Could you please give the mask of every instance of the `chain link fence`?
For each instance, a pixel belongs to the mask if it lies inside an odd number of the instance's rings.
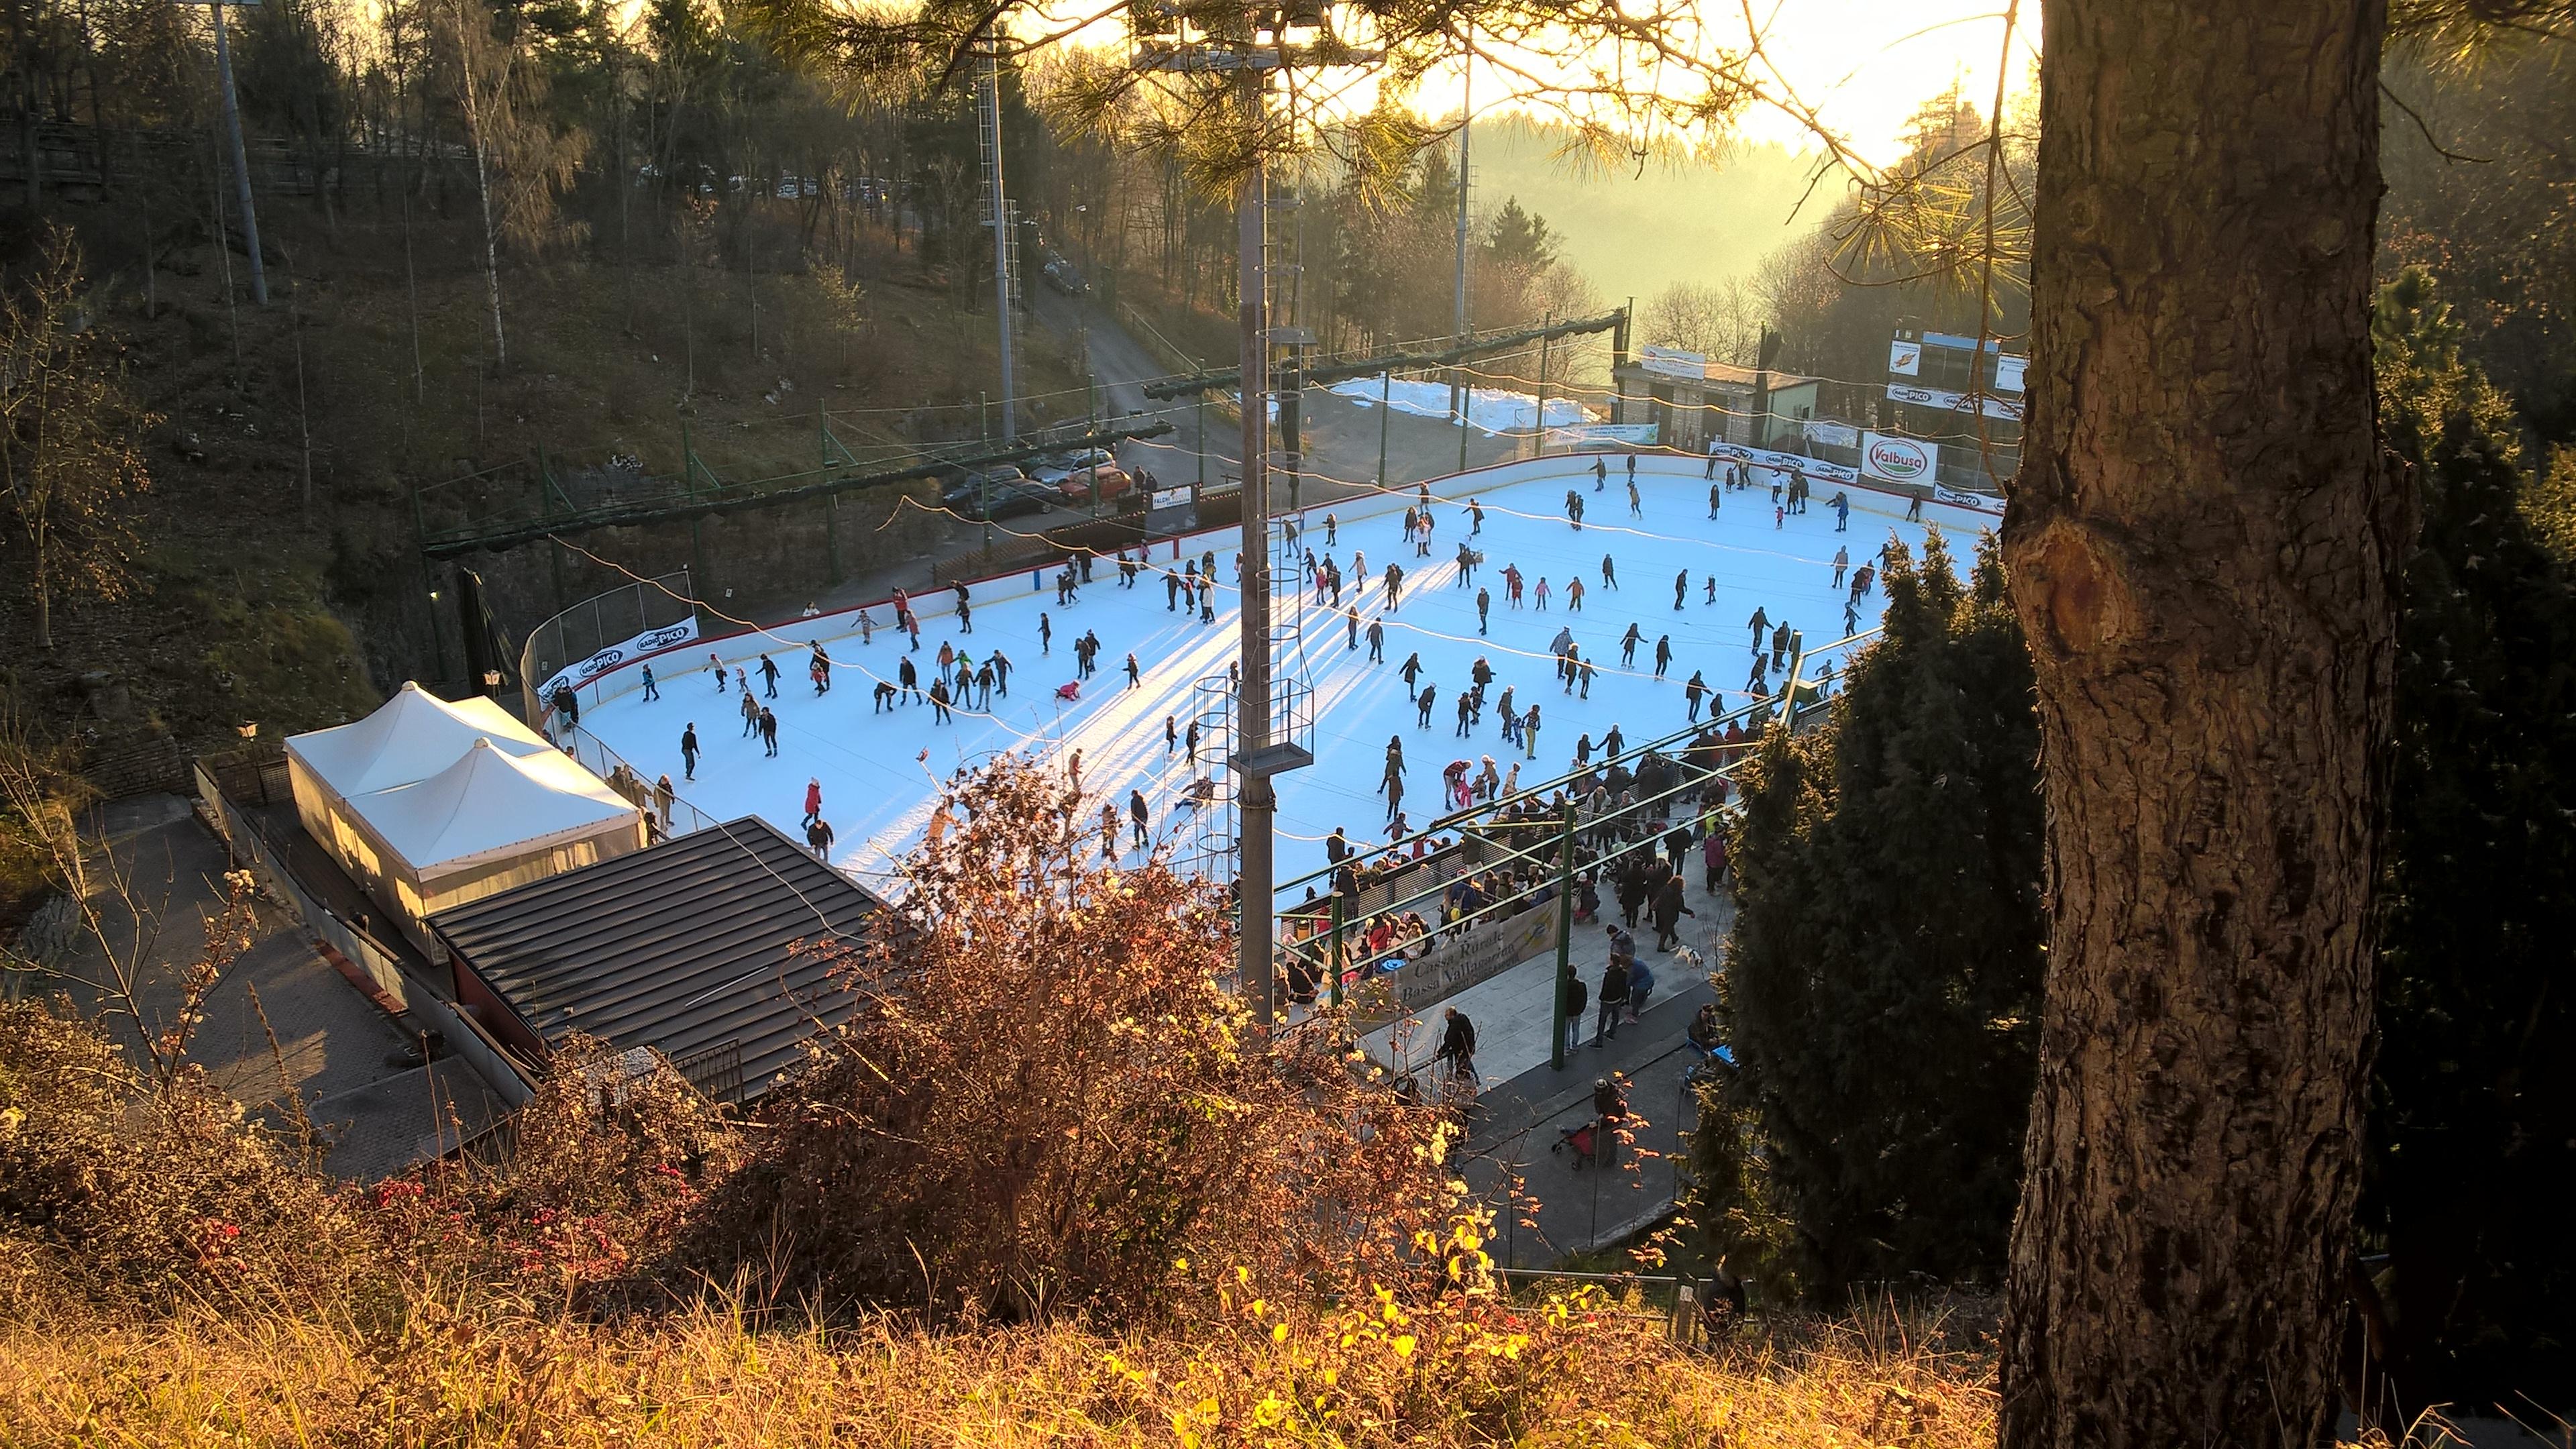
[[[612,589],[576,603],[533,628],[521,650],[519,673],[524,718],[533,725],[545,717],[546,697],[557,682],[579,688],[594,677],[639,654],[661,648],[694,634],[698,622],[690,570],[683,569]]]

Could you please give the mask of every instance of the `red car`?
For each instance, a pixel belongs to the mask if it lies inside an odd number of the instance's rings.
[[[1096,493],[1103,502],[1131,491],[1133,483],[1129,476],[1114,463],[1103,463],[1073,471],[1059,485],[1068,503],[1089,503]]]

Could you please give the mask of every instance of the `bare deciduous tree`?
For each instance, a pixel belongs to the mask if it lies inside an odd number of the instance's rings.
[[[128,390],[121,347],[106,329],[92,326],[84,286],[82,258],[69,230],[48,228],[28,277],[0,301],[0,481],[27,558],[22,577],[32,593],[37,647],[53,648],[52,605],[57,595],[76,590],[110,598],[122,593],[132,536],[125,521],[125,500],[150,484],[141,449],[142,433],[156,420]]]

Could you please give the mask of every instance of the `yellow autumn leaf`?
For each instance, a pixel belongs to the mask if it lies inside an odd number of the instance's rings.
[[[1409,1358],[1415,1350],[1416,1340],[1413,1335],[1407,1334],[1397,1336],[1392,1342],[1393,1349],[1399,1358]]]

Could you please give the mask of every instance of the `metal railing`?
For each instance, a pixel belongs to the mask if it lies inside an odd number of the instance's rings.
[[[503,1102],[513,1108],[528,1100],[527,1073],[497,1040],[427,983],[417,981],[404,970],[399,956],[330,911],[285,862],[286,852],[267,838],[259,823],[230,799],[206,761],[193,766],[194,785],[210,819],[224,838],[234,861],[247,866],[270,898],[294,913],[318,942],[354,967],[398,1010],[414,1018],[422,1030],[437,1034],[446,1048],[468,1061]]]

